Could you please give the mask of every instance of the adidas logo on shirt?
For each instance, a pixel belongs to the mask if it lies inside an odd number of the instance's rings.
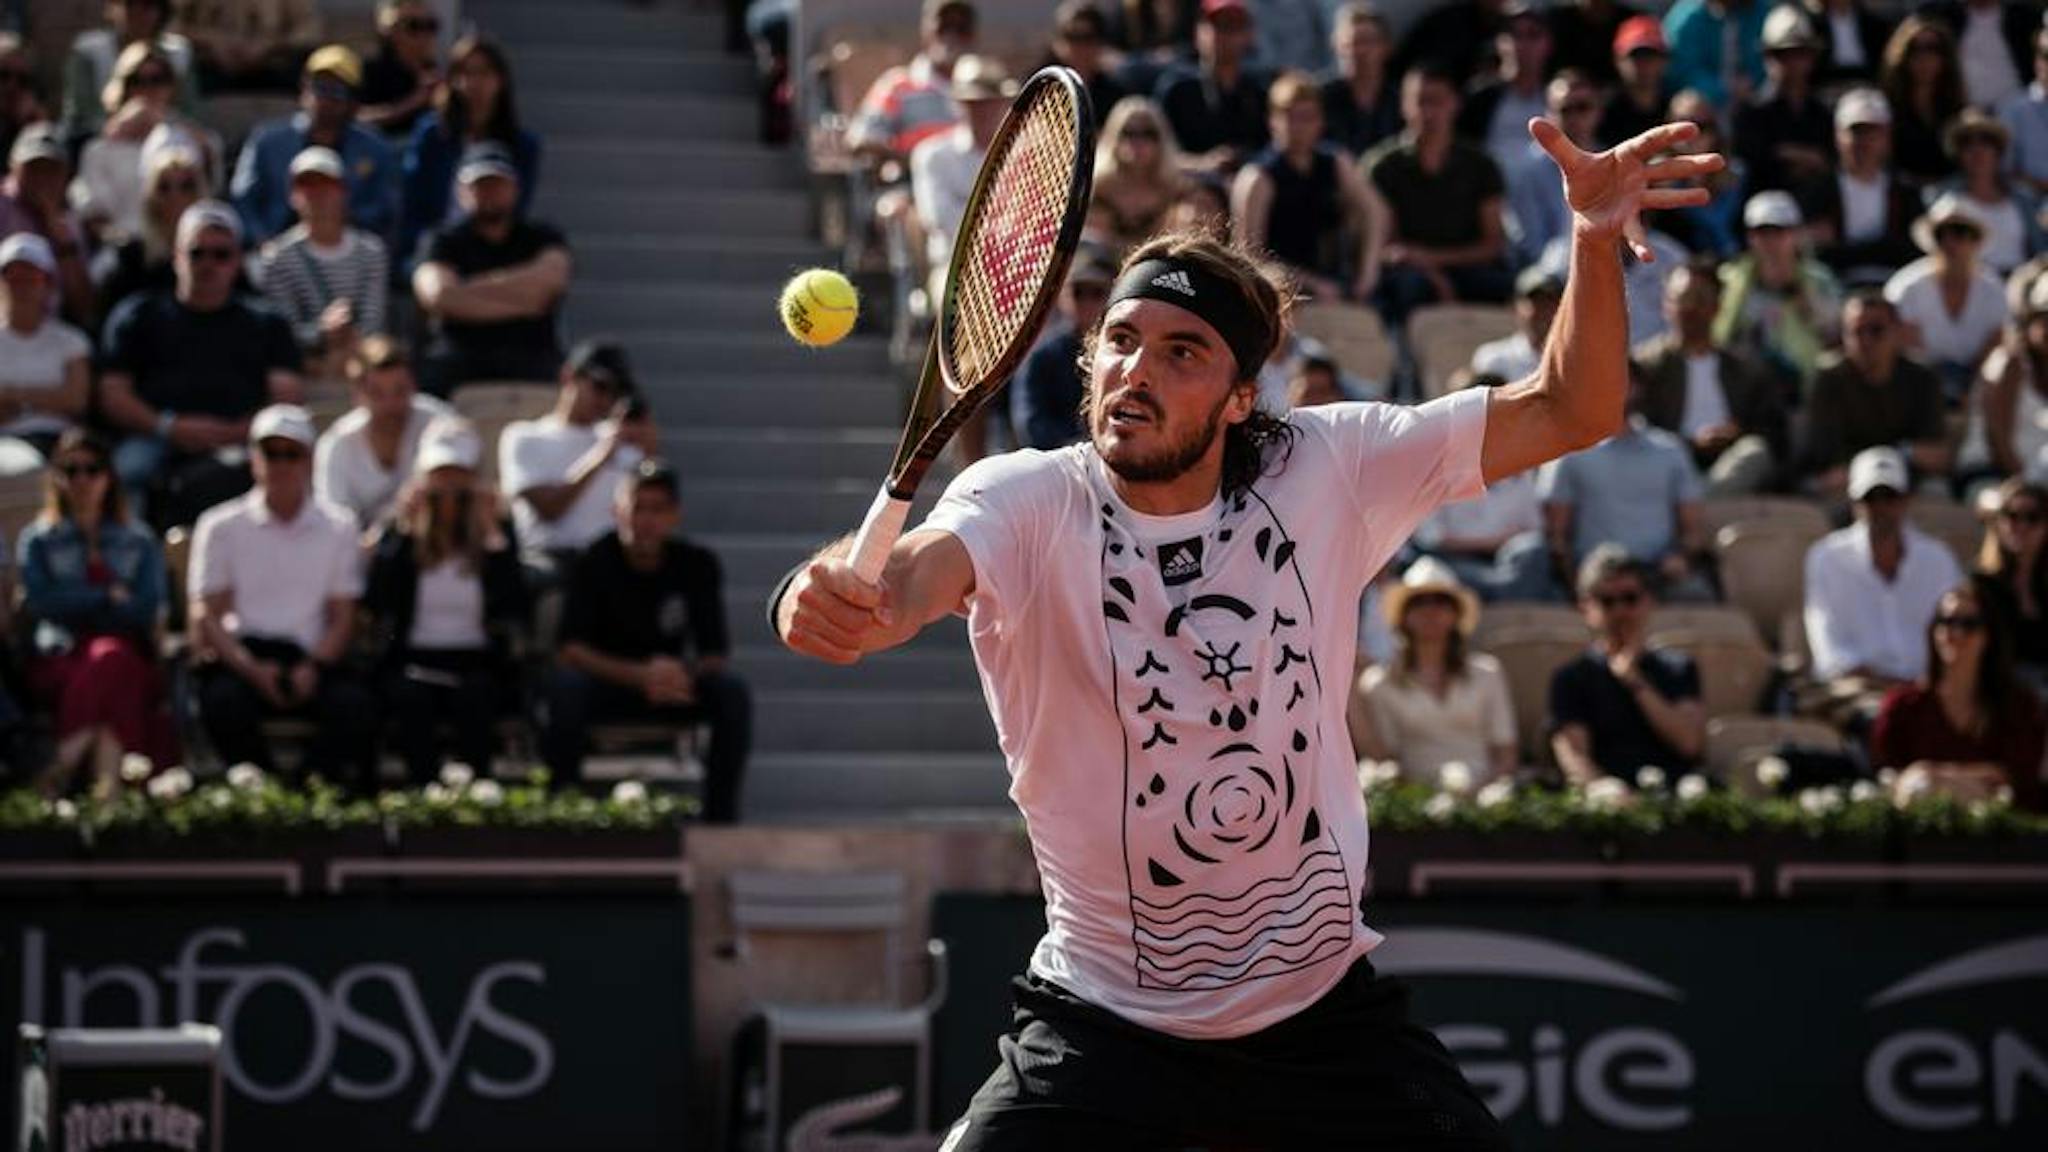
[[[1201,577],[1203,540],[1198,537],[1163,545],[1156,551],[1163,583],[1170,587],[1189,582]]]
[[[1177,270],[1161,274],[1151,281],[1152,285],[1169,289],[1193,298],[1197,294],[1186,271]]]

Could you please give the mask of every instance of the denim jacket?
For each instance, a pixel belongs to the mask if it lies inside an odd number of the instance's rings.
[[[161,545],[148,529],[127,523],[105,523],[99,528],[101,558],[128,593],[126,603],[115,605],[106,587],[87,583],[87,541],[74,521],[39,519],[23,531],[18,547],[26,610],[36,622],[35,642],[38,653],[53,654],[69,650],[79,636],[107,634],[150,635],[167,600],[167,570]]]

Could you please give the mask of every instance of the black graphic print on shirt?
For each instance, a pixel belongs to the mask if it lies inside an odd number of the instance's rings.
[[[1339,844],[1317,810],[1313,773],[1320,750],[1321,678],[1313,654],[1313,610],[1290,536],[1255,492],[1234,497],[1200,555],[1200,576],[1184,581],[1127,532],[1114,505],[1104,501],[1103,610],[1111,654],[1114,703],[1123,730],[1124,852],[1134,926],[1134,961],[1139,987],[1198,991],[1293,971],[1348,951],[1357,917]]]

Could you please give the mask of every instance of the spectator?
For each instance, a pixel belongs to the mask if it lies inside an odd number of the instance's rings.
[[[438,59],[439,16],[426,0],[379,0],[376,11],[378,43],[375,53],[365,62],[357,118],[381,132],[396,148],[409,139],[417,122],[430,110],[444,82]]]
[[[345,363],[354,405],[321,435],[314,451],[313,488],[317,498],[349,511],[366,530],[384,520],[403,487],[413,478],[422,435],[434,420],[449,411],[438,400],[417,394],[411,363],[402,345],[388,337],[373,335],[356,344]]]
[[[0,32],[0,151],[10,150],[20,130],[31,124],[49,120],[49,114],[38,93],[35,71],[28,48],[19,36],[11,32]]]
[[[1231,233],[1231,213],[1227,190],[1217,177],[1197,173],[1183,182],[1179,192],[1168,207],[1161,231],[1184,231],[1209,235],[1226,242]]]
[[[1549,694],[1549,728],[1553,754],[1568,784],[1583,785],[1606,775],[1633,782],[1643,767],[1657,766],[1673,779],[1696,766],[1704,748],[1706,719],[1700,697],[1699,672],[1690,658],[1674,648],[1645,649],[1655,599],[1649,571],[1619,546],[1605,545],[1588,555],[1576,574],[1577,598],[1595,641],[1589,649],[1553,672]]]
[[[1128,89],[1135,92],[1151,93],[1165,69],[1184,60],[1194,42],[1199,9],[1197,0],[1113,0],[1108,7],[1111,42],[1125,54],[1118,75]]]
[[[967,205],[980,165],[1019,88],[997,60],[968,54],[956,60],[949,91],[963,118],[952,129],[925,139],[910,155],[912,197],[926,242],[926,257],[934,278],[934,300],[944,293],[943,277],[950,258],[953,238]]]
[[[1402,94],[1405,133],[1376,147],[1360,161],[1391,212],[1391,242],[1384,251],[1379,306],[1390,322],[1398,327],[1415,308],[1431,302],[1503,302],[1513,283],[1504,262],[1506,246],[1500,211],[1504,185],[1498,166],[1481,150],[1454,138],[1458,94],[1448,74],[1425,66],[1404,76]]]
[[[1550,25],[1538,0],[1509,0],[1502,8],[1503,26],[1497,37],[1498,75],[1475,83],[1464,96],[1456,123],[1459,135],[1483,148],[1504,171],[1527,154],[1529,119],[1547,114],[1546,87],[1552,48]]]
[[[275,764],[262,724],[271,715],[304,715],[319,726],[305,759],[306,771],[366,788],[375,782],[376,714],[370,697],[345,667],[361,585],[357,529],[349,514],[313,498],[309,462],[315,439],[312,419],[304,409],[288,404],[267,407],[251,422],[249,436],[257,486],[246,495],[208,510],[198,521],[192,540],[189,618],[201,659],[198,688],[204,726],[216,752],[228,763],[251,762],[274,772]]]
[[[21,233],[0,242],[0,278],[5,288],[5,324],[0,329],[0,422],[0,436],[29,442],[46,455],[59,436],[84,416],[90,397],[90,343],[80,331],[49,316],[46,300],[54,289],[57,265],[46,241],[35,234]]]
[[[1892,28],[1887,20],[1873,12],[1863,0],[1800,0],[1809,20],[1819,33],[1825,46],[1815,83],[1825,88],[1837,88],[1869,83],[1876,79],[1881,58]]]
[[[1252,16],[1243,0],[1202,0],[1202,18],[1196,29],[1197,63],[1177,65],[1160,78],[1155,95],[1190,166],[1227,174],[1268,145],[1267,76],[1250,68],[1245,60],[1253,39]]]
[[[612,500],[626,473],[656,449],[656,429],[638,392],[623,348],[607,341],[584,341],[573,350],[561,373],[562,385],[554,411],[538,420],[514,422],[505,429],[499,444],[501,485],[513,501],[517,535],[537,584],[554,587],[582,551],[612,528]]]
[[[890,68],[874,81],[848,125],[847,146],[875,162],[906,159],[918,143],[953,126],[958,117],[948,92],[954,62],[974,49],[978,19],[976,6],[963,0],[925,0],[920,26],[921,50],[908,64]]]
[[[1268,96],[1274,145],[1251,159],[1238,173],[1233,192],[1233,228],[1238,246],[1252,251],[1267,250],[1293,273],[1302,289],[1318,300],[1369,299],[1378,279],[1386,231],[1386,210],[1349,157],[1322,141],[1322,103],[1316,84],[1303,72],[1287,72],[1274,82]],[[1346,239],[1354,240],[1356,249],[1346,252]]]
[[[706,754],[705,821],[725,825],[738,820],[742,773],[750,742],[751,702],[745,685],[727,671],[729,644],[719,564],[714,554],[674,535],[682,517],[676,473],[660,461],[645,460],[618,489],[614,507],[618,528],[595,543],[577,564],[564,609],[561,647],[547,689],[547,718],[543,734],[547,762],[558,781],[579,782],[591,724],[621,720],[652,720],[681,725],[709,724],[713,734]]]
[[[232,291],[241,261],[239,217],[220,201],[202,201],[183,213],[176,234],[176,287],[170,292],[143,293],[126,299],[108,320],[98,398],[100,416],[126,436],[115,447],[114,466],[131,508],[150,508],[158,524],[189,524],[201,511],[247,487],[247,472],[230,451],[246,443],[251,419],[266,405],[297,401],[302,391],[299,354],[288,324],[270,311],[237,298]],[[162,491],[162,506],[149,506],[151,492]]]
[[[380,680],[410,779],[417,785],[433,781],[444,756],[439,723],[449,722],[455,758],[487,774],[497,742],[496,722],[514,673],[504,635],[524,622],[527,606],[521,566],[496,492],[477,481],[483,448],[475,430],[460,419],[444,416],[429,429],[419,451],[418,474],[410,480],[396,516],[380,531],[367,568],[363,605],[376,622],[381,641]]]
[[[1924,7],[1930,17],[1943,23],[1958,47],[1969,103],[1989,109],[2021,88],[2027,73],[2028,50],[2042,25],[2040,5],[1999,0],[1939,0]]]
[[[66,189],[70,176],[68,154],[52,125],[41,123],[28,126],[19,133],[9,154],[9,175],[0,189],[0,237],[25,232],[40,235],[50,246],[58,264],[57,287],[48,304],[52,315],[61,314],[80,328],[90,327],[93,319],[93,297],[85,256],[83,228],[67,207]]]
[[[1247,0],[1246,6],[1251,17],[1256,36],[1250,59],[1255,66],[1271,74],[1286,71],[1298,71],[1312,75],[1326,71],[1331,65],[1331,44],[1327,17],[1320,0]]]
[[[381,239],[347,225],[347,192],[341,158],[330,149],[314,145],[294,159],[291,169],[291,204],[300,222],[263,245],[256,259],[257,278],[270,305],[290,323],[302,349],[331,369],[346,359],[360,337],[385,332],[390,261]]]
[[[156,631],[167,594],[167,571],[161,547],[149,529],[130,520],[118,485],[111,481],[109,446],[94,434],[75,428],[60,439],[45,478],[44,509],[19,539],[25,612],[33,624],[34,650],[29,669],[35,696],[55,717],[57,772],[73,772],[82,761],[117,761],[123,752],[145,754],[161,766],[176,762],[177,742],[165,707],[165,683],[155,662]]]
[[[1964,483],[1989,477],[2048,478],[2048,282],[2037,280],[2028,293],[2014,328],[1988,354],[1979,373],[1968,426],[1958,456],[1957,472]]]
[[[1106,54],[1107,23],[1102,11],[1090,0],[1062,0],[1053,17],[1053,34],[1045,66],[1058,65],[1072,69],[1081,79],[1089,94],[1091,106],[1099,129],[1113,108],[1131,93],[1116,75]]]
[[[2012,132],[2012,146],[2007,159],[2008,168],[2015,178],[2038,195],[2048,195],[2048,26],[2044,26],[2034,38],[2033,82],[2023,90],[2008,97],[1998,106],[1998,115]]]
[[[1368,0],[1349,0],[1337,8],[1333,21],[1334,72],[1322,84],[1325,138],[1354,157],[1401,131],[1398,84],[1387,66],[1392,37],[1384,16]]]
[[[1740,253],[1743,247],[1741,221],[1748,194],[1748,169],[1739,156],[1727,156],[1721,117],[1699,92],[1685,89],[1671,98],[1668,120],[1692,122],[1699,130],[1691,139],[1680,143],[1673,151],[1684,156],[1713,152],[1724,153],[1724,166],[1696,182],[1709,191],[1709,202],[1659,212],[1650,217],[1655,226],[1672,235],[1688,250],[1726,261]]]
[[[1756,189],[1794,189],[1825,176],[1833,163],[1830,107],[1817,95],[1814,79],[1822,42],[1799,8],[1788,4],[1771,11],[1762,32],[1767,78],[1765,86],[1749,100],[1739,103],[1734,116],[1734,135],[1747,172],[1754,174]]]
[[[1615,85],[1619,78],[1617,64],[1622,51],[1614,48],[1623,28],[1642,15],[1636,7],[1613,0],[1568,0],[1551,8],[1548,13],[1554,47],[1552,64],[1558,70],[1572,68],[1586,73],[1597,87],[1604,89]],[[1661,29],[1657,43],[1662,44]]]
[[[1340,367],[1320,346],[1311,344],[1300,352],[1288,383],[1287,396],[1288,410],[1345,402],[1353,398],[1346,393]]]
[[[1622,431],[1593,447],[1550,462],[1538,472],[1538,494],[1543,503],[1551,572],[1564,582],[1603,545],[1615,545],[1659,579],[1661,596],[1667,600],[1710,601],[1716,598],[1706,565],[1707,552],[1702,515],[1703,482],[1684,441],[1648,422],[1643,410],[1647,396],[1640,381],[1631,386],[1628,417]],[[1542,581],[1531,578],[1519,587],[1542,590]]]
[[[1719,110],[1725,112],[1737,106],[1765,81],[1761,49],[1761,32],[1769,5],[1762,0],[1678,0],[1665,14],[1663,28],[1671,50],[1671,79],[1674,87],[1697,89]]]
[[[1469,81],[1493,74],[1498,65],[1495,53],[1504,22],[1505,0],[1452,0],[1434,5],[1405,34],[1392,61],[1391,74],[1404,78],[1417,67],[1434,64],[1445,74],[1456,91],[1462,91]]]
[[[1679,436],[1690,446],[1695,464],[1704,474],[1708,498],[1748,495],[1774,487],[1779,469],[1791,460],[1781,383],[1758,364],[1717,344],[1712,325],[1720,308],[1722,285],[1712,262],[1679,266],[1667,282],[1664,305],[1670,331],[1636,347],[1633,366],[1644,392],[1643,411],[1649,423]]]
[[[1187,183],[1180,173],[1178,149],[1158,105],[1147,97],[1127,97],[1112,110],[1096,145],[1095,174],[1087,225],[1090,234],[1122,253],[1158,232],[1169,209]],[[1227,205],[1221,215],[1228,220]]]
[[[1799,394],[1806,394],[1823,350],[1834,342],[1841,303],[1841,291],[1831,271],[1801,251],[1804,222],[1798,205],[1788,193],[1772,191],[1754,195],[1744,209],[1748,251],[1722,267],[1720,275],[1724,291],[1714,331],[1716,344],[1757,358],[1799,385]]]
[[[242,150],[229,189],[253,243],[260,243],[284,231],[294,221],[289,201],[292,161],[307,148],[316,145],[332,149],[341,157],[348,182],[348,220],[352,226],[386,239],[396,234],[400,209],[398,157],[376,131],[354,120],[363,69],[354,51],[339,45],[328,45],[308,58],[300,95],[300,112],[256,126]]]
[[[1626,302],[1628,330],[1632,341],[1638,343],[1662,335],[1667,329],[1663,303],[1667,282],[1672,272],[1692,258],[1685,246],[1658,226],[1669,221],[1669,214],[1657,214],[1646,226],[1643,239],[1656,258],[1650,261],[1640,260],[1629,249],[1623,252],[1623,285]],[[1567,232],[1552,239],[1540,255],[1536,265],[1551,275],[1561,278],[1569,273],[1571,236]]]
[[[181,115],[195,118],[201,109],[193,45],[185,36],[166,30],[170,20],[170,0],[108,0],[102,7],[108,26],[79,32],[66,58],[60,120],[62,135],[70,141],[82,141],[100,133],[109,110],[103,104],[103,94],[121,51],[136,43],[151,44],[172,62],[177,76],[176,106]]]
[[[1920,212],[1919,197],[1890,166],[1892,112],[1886,98],[1875,89],[1862,88],[1845,93],[1836,104],[1835,125],[1839,168],[1830,176],[1805,186],[1804,214],[1821,259],[1846,280],[1885,275],[1914,258],[1909,226]]]
[[[187,2],[179,6],[178,24],[192,42],[198,62],[202,89],[207,92],[290,92],[298,78],[298,68],[319,41],[322,30],[316,0],[210,0],[206,3]]]
[[[1849,470],[1848,494],[1854,506],[1855,522],[1818,540],[1806,555],[1804,621],[1815,679],[1832,683],[1830,693],[1840,710],[1867,718],[1885,690],[1920,678],[1926,670],[1923,635],[1943,594],[1963,578],[1956,560],[1945,546],[1911,526],[1906,517],[1906,496],[1910,490],[1905,457],[1890,446],[1877,446],[1858,453]]]
[[[176,115],[171,103],[176,76],[168,55],[151,44],[137,43],[122,51],[104,94],[109,116],[100,134],[84,144],[77,176],[70,185],[70,201],[87,230],[104,243],[117,243],[140,232],[145,168],[152,140],[159,150],[175,143],[201,152],[218,151],[218,141],[209,131]]]
[[[1551,594],[1551,576],[1536,469],[1497,479],[1478,497],[1441,506],[1417,528],[1414,541],[1419,549],[1444,562],[1487,601],[1545,599]],[[1502,376],[1481,376],[1466,369],[1452,376],[1453,391],[1468,387],[1498,387],[1510,382]]]
[[[1885,697],[1871,732],[1872,765],[1900,771],[1894,794],[1901,800],[1929,792],[1968,802],[2008,793],[2019,808],[2037,811],[2043,807],[2042,757],[2048,734],[2040,700],[2015,673],[2010,617],[2001,588],[1992,576],[1976,574],[1945,592],[1927,628],[1926,674],[1917,682],[1893,688]]]
[[[1939,197],[1912,229],[1914,242],[1929,254],[1894,273],[1884,286],[1884,296],[1893,303],[1905,325],[1905,345],[1940,376],[1952,401],[1961,403],[1985,354],[1995,345],[2007,318],[2002,281],[1978,260],[1988,228],[1972,202],[1954,194]]]
[[[2015,475],[2002,483],[1991,494],[1991,516],[1976,558],[1976,570],[1996,582],[2011,612],[2015,672],[2038,693],[2048,686],[2048,556],[2044,556],[2044,544],[2048,544],[2048,486]]]
[[[1363,758],[1397,761],[1404,778],[1434,785],[1439,782],[1446,766],[1457,762],[1469,768],[1473,787],[1513,774],[1517,761],[1517,728],[1505,676],[1499,662],[1487,654],[1467,650],[1480,614],[1479,599],[1442,562],[1426,557],[1416,560],[1381,602],[1385,618],[1398,637],[1395,661],[1367,669],[1358,681],[1363,708],[1353,707],[1354,744]]]
[[[1812,490],[1825,497],[1839,499],[1852,475],[1852,458],[1874,446],[1903,446],[1915,470],[1923,479],[1946,478],[1950,465],[1941,382],[1932,372],[1905,355],[1896,307],[1873,288],[1854,291],[1843,306],[1841,353],[1825,355],[1815,379],[1809,406],[1806,473]]]
[[[528,216],[538,184],[541,144],[538,136],[521,125],[511,64],[502,47],[492,40],[472,34],[459,39],[451,49],[448,80],[438,91],[434,108],[418,121],[403,155],[404,209],[397,256],[404,264],[421,259],[420,237],[461,222],[459,169],[470,147],[493,142],[508,154],[517,177],[519,216]]]
[[[112,316],[121,302],[140,292],[174,289],[177,280],[173,266],[175,231],[184,211],[212,194],[201,153],[189,146],[175,143],[144,154],[141,163],[143,178],[139,233],[110,248],[103,248],[92,268],[98,315],[103,321]]]
[[[511,155],[494,142],[472,145],[458,170],[459,200],[465,214],[457,223],[431,236],[411,282],[420,307],[432,323],[433,336],[425,361],[427,390],[444,398],[465,383],[482,380],[545,380],[553,377],[562,360],[558,337],[558,309],[569,284],[572,264],[566,238],[554,227],[518,215],[519,180]]]
[[[1922,193],[1930,199],[1948,195],[1960,195],[1982,217],[1987,233],[1980,255],[1983,266],[2003,277],[2032,257],[2048,249],[2048,235],[2040,218],[2042,201],[2030,185],[2006,171],[2006,154],[2012,137],[2004,122],[1973,107],[1965,109],[1949,126],[1945,142],[1960,171],[1957,176]]]
[[[1564,291],[1564,279],[1541,266],[1530,266],[1516,278],[1514,305],[1516,331],[1508,336],[1482,344],[1474,351],[1471,367],[1475,373],[1496,375],[1507,381],[1518,381],[1534,375]]]
[[[1669,51],[1660,22],[1649,16],[1634,16],[1621,25],[1613,41],[1613,62],[1609,69],[1617,78],[1601,114],[1598,137],[1604,147],[1612,147],[1665,122],[1668,97],[1667,74]]]
[[[1520,144],[1512,151],[1496,154],[1505,183],[1507,203],[1507,228],[1513,264],[1524,268],[1542,259],[1546,249],[1569,233],[1570,211],[1565,201],[1561,172],[1540,145],[1530,138],[1524,119]],[[1597,131],[1600,114],[1599,95],[1586,75],[1576,71],[1559,72],[1545,88],[1545,106],[1540,115],[1558,127],[1574,144],[1589,150],[1598,150]]]
[[[1079,414],[1086,383],[1080,364],[1084,340],[1095,330],[1117,271],[1116,262],[1105,252],[1092,246],[1083,250],[1073,263],[1059,301],[1059,320],[1041,335],[1025,359],[1010,387],[1011,426],[1022,447],[1050,450],[1083,440],[1085,433]]]
[[[1893,111],[1893,153],[1898,171],[1916,182],[1926,184],[1946,178],[1955,171],[1950,157],[1942,149],[1947,127],[1965,106],[1964,81],[1954,39],[1945,24],[1919,16],[1908,16],[1895,32],[1885,50],[1881,75],[1883,89]]]

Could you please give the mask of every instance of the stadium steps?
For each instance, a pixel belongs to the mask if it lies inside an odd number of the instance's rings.
[[[722,557],[737,668],[756,689],[756,749],[745,785],[749,820],[896,818],[1010,812],[1003,768],[959,619],[942,620],[901,649],[844,669],[800,658],[781,649],[761,616],[761,601],[781,574],[827,539],[855,527],[894,451],[903,399],[880,336],[865,328],[835,349],[798,347],[781,332],[772,302],[779,286],[796,268],[832,262],[810,230],[811,206],[798,153],[759,146],[751,62],[722,54],[718,10],[669,0],[638,6],[617,0],[466,0],[464,13],[505,43],[518,71],[522,115],[545,137],[536,215],[565,228],[576,266],[565,320],[570,337],[608,333],[628,347],[685,481],[685,530]]]

